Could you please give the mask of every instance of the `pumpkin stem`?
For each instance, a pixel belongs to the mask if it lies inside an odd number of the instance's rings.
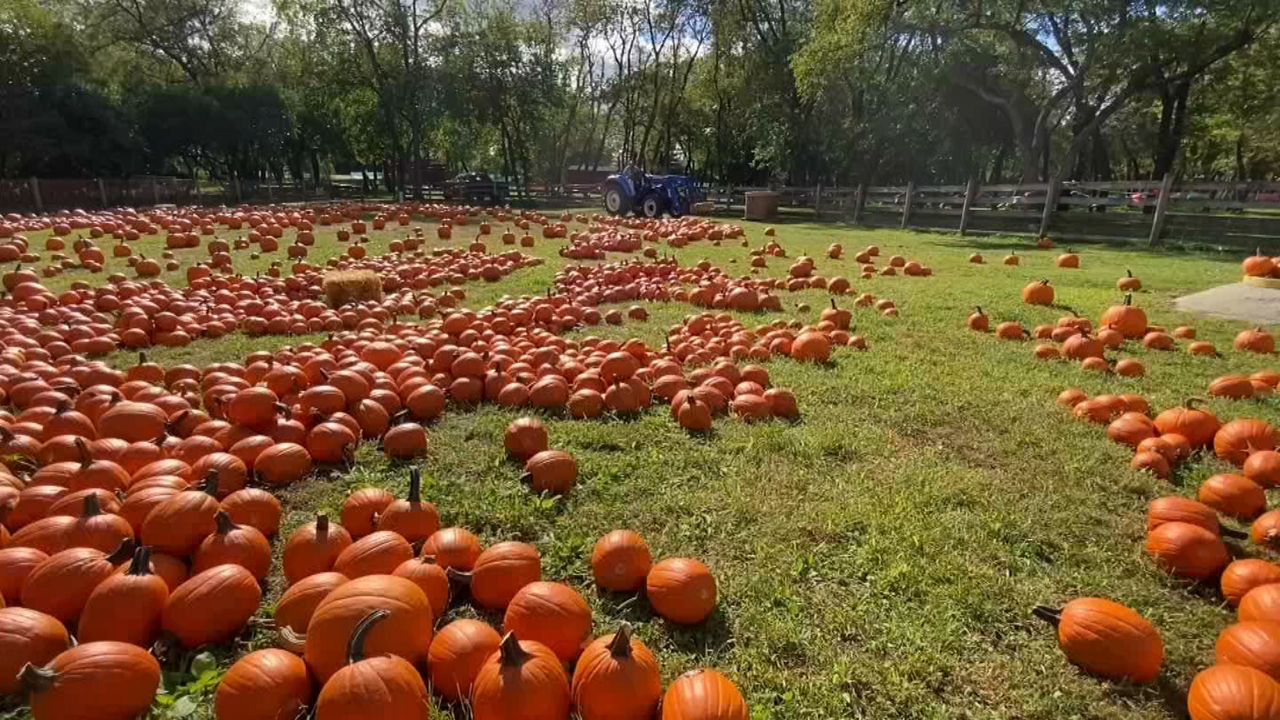
[[[315,528],[317,539],[322,539],[326,537],[328,533],[330,524],[327,514],[321,513],[316,515]]]
[[[216,470],[211,469],[206,475],[200,486],[200,490],[212,496],[216,497],[218,490],[218,475]]]
[[[138,365],[142,365],[148,363],[147,357],[145,352],[138,352]]]
[[[1132,303],[1132,294],[1126,294],[1125,297],[1124,302],[1125,306],[1130,306]]]
[[[523,472],[518,478],[518,482],[523,484],[527,484],[531,483],[533,478],[532,473],[528,472]]]
[[[837,309],[836,302],[834,298],[830,298],[830,304],[832,309]]]
[[[56,678],[55,672],[48,668],[36,666],[30,663],[26,663],[18,674],[18,680],[24,691],[31,693],[38,693],[50,690]]]
[[[1133,276],[1131,269],[1126,269],[1126,276],[1132,278]]]
[[[278,638],[278,643],[282,649],[301,655],[305,649],[306,633],[298,633],[286,626],[279,629],[277,634]]]
[[[408,494],[408,500],[411,505],[418,505],[421,501],[421,474],[419,468],[410,468],[410,478]]]
[[[120,544],[111,554],[107,555],[105,559],[113,565],[117,565],[131,558],[134,552],[136,546],[135,541],[131,538],[125,538]]]
[[[85,497],[81,517],[86,518],[97,516],[102,514],[100,502],[96,492],[92,492]]]
[[[446,568],[446,574],[449,579],[461,585],[470,587],[473,573],[469,572],[460,571],[452,567]]]
[[[142,576],[151,575],[150,566],[151,548],[147,546],[138,546],[134,552],[126,574],[134,576]]]
[[[58,401],[55,407],[54,412],[55,415],[62,415],[70,409],[70,400],[65,398]]]
[[[224,511],[219,511],[215,514],[216,532],[220,535],[227,535],[239,527],[232,521],[228,513]]]
[[[355,626],[347,647],[347,660],[349,665],[359,662],[365,658],[365,650],[364,646],[366,637],[373,626],[390,615],[390,611],[384,608],[370,612]]]
[[[624,621],[620,626],[609,645],[609,650],[612,657],[616,659],[628,659],[632,656],[631,646],[632,628],[630,624]]]
[[[1040,605],[1036,605],[1031,611],[1033,616],[1050,624],[1056,628],[1059,624],[1061,620],[1061,609]]]
[[[983,313],[982,308],[979,306],[975,306],[975,310],[978,315],[982,315]]]
[[[503,638],[499,649],[501,666],[505,668],[518,668],[532,657],[521,647],[518,640],[513,633],[509,632]]]
[[[76,447],[80,458],[81,469],[88,468],[93,462],[88,445],[83,438],[78,437],[73,441]]]

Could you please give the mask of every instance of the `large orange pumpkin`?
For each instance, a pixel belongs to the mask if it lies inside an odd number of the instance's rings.
[[[1163,659],[1163,641],[1154,626],[1132,609],[1102,598],[1078,598],[1057,609],[1039,606],[1032,613],[1056,627],[1059,645],[1069,661],[1089,673],[1116,680],[1124,679],[1141,684],[1149,683],[1158,675]]]
[[[194,575],[171,593],[162,614],[162,628],[176,637],[183,647],[192,648],[229,641],[241,632],[258,609],[261,599],[261,589],[255,577],[243,567],[233,564],[223,564]]]
[[[133,720],[148,710],[153,702],[160,683],[161,673],[159,663],[147,651],[130,644],[111,641],[83,643],[61,653],[45,666],[27,665],[19,676],[23,688],[30,693],[30,709],[35,720]]]
[[[386,609],[375,609],[360,620],[352,630],[343,650],[343,665],[326,680],[316,702],[315,720],[363,720],[374,717],[390,720],[414,720],[424,717],[428,703],[427,690],[418,671],[411,661],[399,656],[373,652],[366,647],[371,633],[386,624],[392,612]]]
[[[432,636],[433,617],[429,600],[419,587],[407,579],[385,575],[370,575],[341,585],[324,598],[315,609],[307,629],[303,656],[316,678],[323,684],[346,663],[348,642],[358,624],[373,610],[387,610],[389,615],[369,632],[365,642],[369,655],[395,655],[417,665],[426,659]]]

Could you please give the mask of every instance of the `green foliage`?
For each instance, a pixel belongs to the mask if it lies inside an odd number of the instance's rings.
[[[1158,3],[1073,0],[927,2],[923,0],[498,0],[276,0],[270,11],[246,0],[16,0],[0,7],[0,176],[165,173],[320,184],[331,171],[388,166],[388,188],[415,182],[414,162],[440,162],[452,170],[487,170],[522,183],[562,183],[577,169],[599,170],[632,160],[654,171],[689,170],[708,180],[733,183],[959,182],[976,175],[989,182],[1146,177],[1171,170],[1189,176],[1264,180],[1277,174],[1276,131],[1280,5],[1270,0],[1180,0]]]

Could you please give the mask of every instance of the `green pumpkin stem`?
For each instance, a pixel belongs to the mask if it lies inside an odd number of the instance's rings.
[[[421,474],[419,468],[410,468],[410,479],[408,493],[408,500],[411,505],[418,505],[421,501]]]
[[[623,622],[613,637],[608,647],[612,657],[616,659],[629,659],[632,655],[631,645],[632,629],[629,623]]]
[[[146,576],[152,574],[150,568],[151,548],[147,546],[139,546],[134,552],[126,574],[133,576]]]
[[[1130,293],[1125,295],[1124,302],[1125,306],[1132,306],[1132,294]]]
[[[1032,608],[1032,614],[1033,616],[1050,624],[1056,628],[1061,621],[1061,609],[1039,605]]]
[[[830,305],[833,310],[838,309],[834,298],[830,298]]]
[[[353,664],[365,659],[365,643],[366,637],[374,625],[390,615],[390,611],[384,608],[372,611],[367,615],[355,626],[347,647],[347,658],[348,664]]]
[[[506,668],[518,668],[530,659],[530,654],[524,651],[514,633],[508,632],[504,637],[500,645],[500,664]]]

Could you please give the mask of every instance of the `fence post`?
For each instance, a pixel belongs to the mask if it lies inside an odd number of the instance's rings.
[[[1154,246],[1160,244],[1162,234],[1170,201],[1172,181],[1172,173],[1166,173],[1163,177],[1149,238],[1149,245]]]
[[[203,204],[202,192],[198,178],[193,177],[193,188],[197,206],[202,206]]]
[[[904,205],[900,229],[906,229],[909,225],[911,213],[915,190],[914,182],[909,180],[904,200]]]
[[[272,183],[268,181],[267,184],[267,192],[268,204],[274,204],[274,194],[273,190]]]
[[[854,197],[854,204],[852,218],[852,224],[857,225],[859,221],[865,200],[865,185],[859,183],[856,187]]]
[[[108,205],[108,199],[103,179],[99,177],[96,181],[97,186],[102,207],[107,209]]]
[[[238,174],[235,174],[232,179],[235,198],[238,205],[242,202],[242,197],[240,180]]]
[[[37,212],[43,212],[43,201],[39,185],[39,180],[34,176],[30,178],[29,184],[35,208]]]
[[[151,177],[151,190],[153,205],[159,205],[159,193],[158,184],[155,178]]]
[[[968,181],[963,203],[959,227],[959,235],[964,236],[967,232],[972,206],[977,194],[978,183],[976,178],[971,177]]]
[[[1046,191],[1045,204],[1042,215],[1038,236],[1043,237],[1047,235],[1050,225],[1052,216],[1056,209],[1060,193],[1061,183],[1055,178],[1051,178]]]

